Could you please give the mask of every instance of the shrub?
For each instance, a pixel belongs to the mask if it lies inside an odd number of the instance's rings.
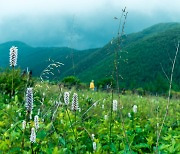
[[[21,74],[21,73],[20,69],[15,69],[13,74],[13,71],[11,69],[7,69],[3,70],[1,68],[0,75],[0,93],[7,94],[11,95],[12,85],[12,75],[13,77],[13,85],[14,93],[17,94],[17,93],[21,95],[23,97],[24,92],[25,88],[27,85],[27,75]]]
[[[111,83],[113,88],[114,86],[115,88],[115,82],[113,78],[105,78],[101,80],[97,83],[97,87],[100,89],[107,90],[108,85],[110,87]]]
[[[73,76],[67,76],[69,77],[65,77],[61,82],[65,85],[64,86],[69,88],[75,86],[80,86],[80,81],[77,77]]]

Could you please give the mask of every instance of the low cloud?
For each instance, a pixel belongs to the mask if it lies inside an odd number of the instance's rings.
[[[136,32],[154,24],[162,22],[176,22],[180,21],[180,12],[179,8],[180,1],[178,0],[171,1],[167,0],[153,0],[149,1],[145,0],[78,0],[28,0],[8,0],[4,1],[0,0],[1,2],[0,8],[1,12],[0,17],[0,43],[16,40],[22,41],[33,46],[68,46],[80,49],[100,47],[104,45],[116,35],[118,25],[117,21],[112,18],[115,16],[120,17],[122,8],[127,7],[127,11],[129,12],[125,29],[126,33]]]

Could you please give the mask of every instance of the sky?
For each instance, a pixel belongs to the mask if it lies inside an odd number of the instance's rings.
[[[50,46],[61,47],[65,47],[63,46],[79,49],[84,49],[101,47],[110,41],[113,37],[117,36],[118,24],[118,20],[115,20],[114,17],[120,17],[124,6],[128,12],[128,16],[126,21],[125,32],[127,34],[140,31],[155,24],[167,22],[180,22],[180,0],[0,0],[0,44],[9,41],[22,41],[34,47]]]

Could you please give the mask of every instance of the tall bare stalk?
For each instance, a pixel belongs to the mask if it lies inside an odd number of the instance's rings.
[[[176,47],[176,51],[174,59],[172,63],[172,67],[171,72],[169,83],[169,88],[167,102],[166,110],[164,116],[160,129],[157,137],[156,148],[156,153],[158,153],[159,140],[161,136],[161,133],[165,123],[165,121],[167,117],[170,103],[170,99],[172,87],[172,85],[174,70],[175,66],[177,57],[179,50],[179,40],[178,43]]]
[[[113,100],[113,88],[112,90],[112,97],[111,101],[110,114],[110,126],[109,127],[110,131],[109,129],[110,134],[109,141],[109,151],[111,149],[112,135],[112,114],[113,110],[112,112]]]
[[[118,97],[118,101],[121,107],[120,108],[120,115],[122,127],[123,133],[123,135],[128,145],[129,151],[131,154],[131,150],[127,135],[126,134],[124,123],[124,120],[121,109],[122,107],[121,103],[120,102],[120,93],[119,78],[120,74],[119,76],[119,64],[118,66],[119,60],[119,50],[121,49],[121,45],[122,37],[124,33],[124,30],[125,26],[128,13],[127,11],[126,13],[126,6],[122,11],[121,17],[119,19],[119,24],[118,28],[117,37],[117,49],[115,49],[114,56],[115,54],[114,63],[115,73],[116,79],[117,89]],[[124,20],[122,23],[123,18],[124,16]],[[115,17],[115,19],[118,19],[118,18]],[[109,122],[111,123],[111,121]],[[111,126],[111,124],[109,125]],[[111,138],[111,136],[109,137]],[[109,140],[111,141],[111,139]]]

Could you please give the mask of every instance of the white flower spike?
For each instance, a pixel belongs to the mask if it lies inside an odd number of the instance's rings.
[[[33,89],[31,88],[27,88],[26,95],[26,104],[25,105],[28,112],[31,112],[33,108]]]
[[[14,46],[13,45],[10,49],[10,65],[11,67],[15,67],[17,64],[18,50],[18,48]]]
[[[68,105],[69,103],[69,96],[70,96],[69,92],[65,92],[64,95],[64,101],[65,105]]]
[[[34,123],[36,130],[39,128],[39,118],[37,114],[34,118]]]
[[[137,105],[134,105],[133,108],[133,112],[136,113],[137,113]]]
[[[73,111],[77,111],[79,107],[78,102],[78,97],[77,93],[75,93],[73,94],[72,103],[72,109]]]
[[[113,111],[117,111],[117,100],[113,100]]]
[[[36,135],[35,128],[32,128],[31,130],[30,141],[31,143],[35,143],[36,141]]]

